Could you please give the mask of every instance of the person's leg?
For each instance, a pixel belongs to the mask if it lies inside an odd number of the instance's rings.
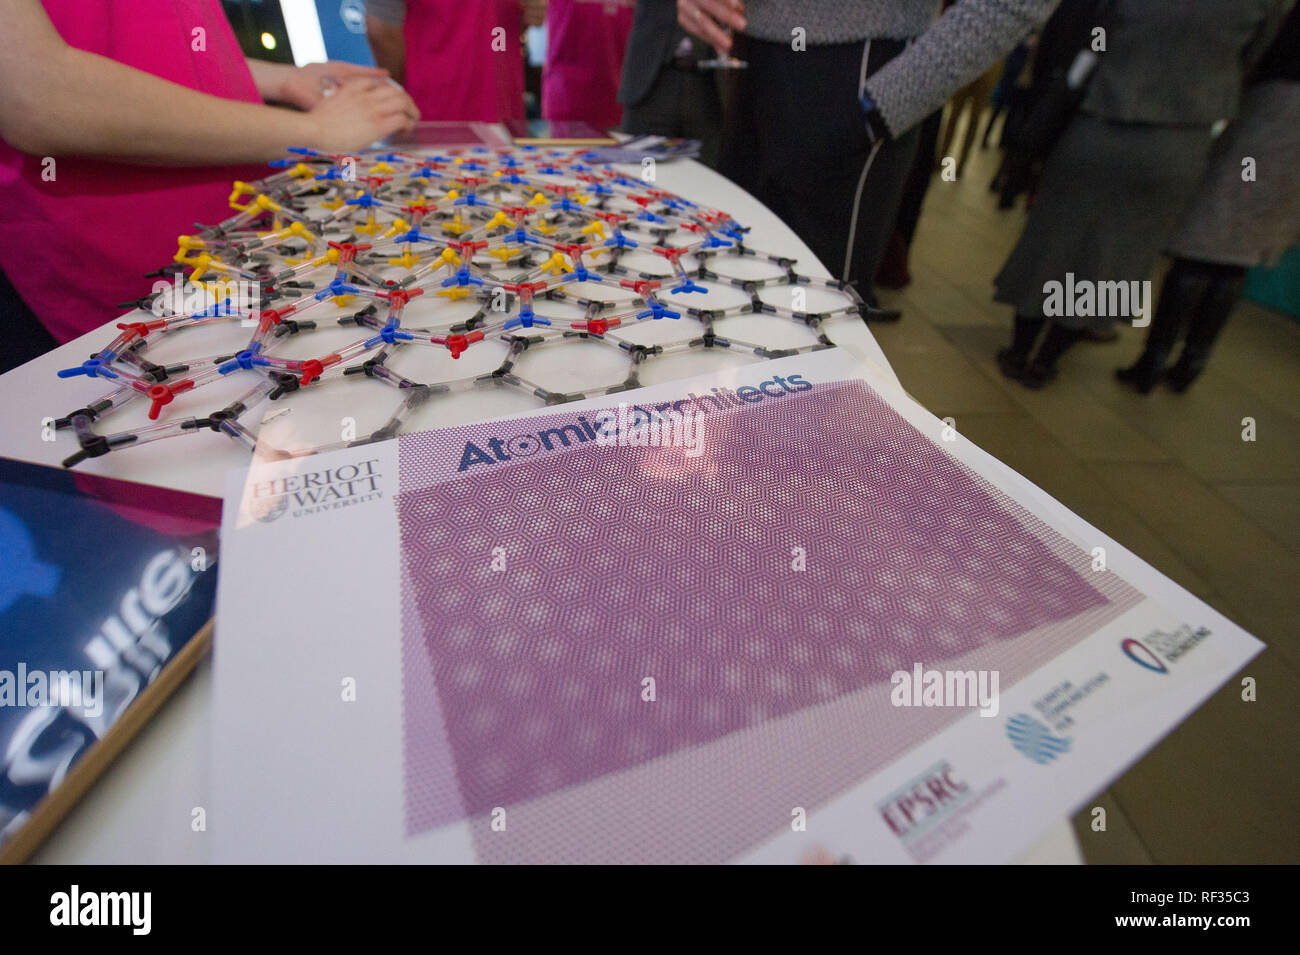
[[[657,135],[673,137],[682,136],[683,114],[680,103],[680,82],[681,72],[665,65],[660,71],[648,94],[637,105],[624,105],[621,126],[622,131],[635,135]]]
[[[919,220],[925,198],[934,175],[933,167],[942,118],[942,110],[936,110],[920,124],[917,149],[902,191],[895,225],[875,277],[875,285],[891,289],[901,289],[910,284],[909,252]]]
[[[1241,266],[1204,263],[1207,276],[1207,290],[1199,308],[1190,314],[1185,344],[1177,362],[1166,375],[1166,381],[1173,390],[1181,393],[1200,375],[1207,362],[1214,343],[1236,305],[1245,286],[1247,270]]]
[[[1082,337],[1083,330],[1079,328],[1069,328],[1055,323],[1051,323],[1041,345],[1020,379],[1021,383],[1032,389],[1040,389],[1056,377],[1058,360]]]
[[[998,209],[1008,209],[1013,207],[1018,196],[1029,188],[1033,160],[1029,154],[1013,146],[1005,153],[999,186]]]
[[[772,70],[762,52],[765,45],[742,34],[735,37],[734,54],[749,64],[729,87],[723,105],[723,120],[717,170],[772,209],[772,197],[764,192],[761,160],[764,150],[763,145],[770,136],[761,103],[763,87],[770,81],[766,74]]]
[[[656,135],[668,137],[698,139],[701,143],[699,162],[716,169],[722,131],[722,109],[716,81],[711,73],[686,70],[667,65],[662,68],[650,91],[642,101],[633,106],[624,106],[621,131],[637,135]]]
[[[1176,259],[1166,276],[1147,337],[1144,351],[1133,365],[1116,371],[1116,378],[1143,394],[1149,393],[1164,373],[1167,361],[1187,320],[1198,312],[1208,291],[1208,277],[1188,259]]]
[[[959,179],[962,175],[976,136],[983,111],[987,104],[987,97],[976,95],[970,99],[969,117],[956,167],[956,173]]]
[[[1001,99],[993,103],[989,118],[981,139],[981,149],[987,149],[989,146],[989,139],[993,128],[998,118],[1005,108],[1005,99]]]
[[[906,246],[910,248],[920,218],[924,200],[933,179],[933,166],[942,115],[942,110],[934,112],[920,124],[917,149],[902,195],[896,226],[902,234]]]
[[[13,287],[4,272],[0,269],[0,374],[9,371],[57,347],[58,343]]]
[[[882,40],[860,43],[811,46],[804,52],[793,52],[787,44],[738,38],[737,56],[749,62],[749,68],[740,72],[729,106],[720,171],[756,196],[798,234],[832,275],[851,282],[870,301],[871,285],[896,219],[903,183],[916,150],[917,130],[872,149],[858,99],[863,74],[875,70],[904,47],[901,42]],[[810,103],[821,107],[814,122],[809,117]]]
[[[964,110],[966,100],[963,95],[964,90],[950,98],[938,150],[934,159],[934,166],[935,170],[941,170],[944,158],[950,156],[951,147],[961,115]]]
[[[1024,373],[1033,347],[1047,322],[1042,316],[1016,315],[1013,321],[1013,335],[1011,345],[997,353],[997,361],[1000,369],[1006,377],[1018,380]]]
[[[722,104],[717,75],[712,71],[701,71],[693,73],[683,73],[681,77],[681,111],[683,115],[682,133],[686,138],[697,139],[702,143],[699,161],[711,168],[718,168],[723,123]]]
[[[852,198],[850,230],[845,240],[841,278],[854,284],[864,299],[875,304],[872,281],[883,259],[901,203],[903,187],[917,149],[921,132],[920,128],[915,127],[899,138],[882,143],[868,169],[863,169]],[[839,266],[831,265],[832,272]]]

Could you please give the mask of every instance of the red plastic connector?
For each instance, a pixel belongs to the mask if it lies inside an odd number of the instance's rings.
[[[389,302],[390,306],[397,307],[405,306],[411,299],[419,296],[424,293],[424,289],[407,289],[395,288],[386,293],[377,293],[382,297],[386,298]]]
[[[614,318],[597,318],[586,321],[571,323],[571,327],[597,335],[603,335],[611,328],[621,326],[621,320]]]
[[[301,374],[300,384],[305,386],[320,378],[324,370],[342,360],[338,354],[330,354],[321,359],[312,359],[302,362],[300,369]]]
[[[145,322],[117,323],[116,327],[125,331],[121,338],[127,343],[146,337],[150,331],[164,328],[167,324],[166,320],[156,320]]]
[[[447,336],[445,343],[453,359],[458,359],[470,344],[484,339],[484,334],[480,329],[466,334],[459,334]]]
[[[341,263],[348,262],[352,262],[356,257],[357,253],[372,249],[372,244],[361,244],[349,242],[337,242],[329,241],[328,246],[338,251]]]
[[[620,286],[634,290],[639,295],[644,298],[651,292],[661,287],[661,282],[648,280],[620,280]]]
[[[155,420],[159,417],[162,407],[172,402],[175,396],[193,388],[195,383],[190,379],[184,379],[170,384],[157,384],[151,387],[146,394],[152,403],[148,416],[151,420]]]

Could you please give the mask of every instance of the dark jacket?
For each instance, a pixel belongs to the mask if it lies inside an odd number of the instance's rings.
[[[633,106],[645,99],[664,65],[671,60],[675,48],[685,34],[678,26],[675,0],[638,0],[622,68],[618,101],[626,106]]]
[[[1171,125],[1210,125],[1220,119],[1232,119],[1237,115],[1242,87],[1243,66],[1259,58],[1272,39],[1294,0],[1165,0],[1161,2],[1116,0],[1107,17],[1106,47],[1082,105],[1084,111],[1111,121]]]

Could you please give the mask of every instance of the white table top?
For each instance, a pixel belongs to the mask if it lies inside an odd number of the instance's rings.
[[[206,835],[191,829],[192,809],[206,805],[210,725],[211,669],[205,660],[83,799],[33,859],[45,863],[202,863],[208,858]],[[102,380],[56,378],[56,370],[74,366],[108,343],[117,332],[112,323],[0,377],[0,455],[55,466],[77,448],[70,431],[58,432],[53,443],[42,439],[42,419],[63,416],[109,391]],[[225,437],[205,431],[192,437],[174,438],[88,460],[77,467],[88,472],[220,497],[226,472],[248,466],[248,452]],[[713,171],[692,161],[660,163],[656,186],[724,210],[752,229],[746,243],[756,250],[797,259],[796,271],[811,276],[829,276],[807,247],[785,224],[745,191]],[[835,317],[822,327],[830,339],[893,377],[893,370],[865,324],[857,317]],[[1069,823],[1047,834],[1023,859],[1028,862],[1081,862]],[[488,393],[470,409],[462,405],[420,424],[435,427],[503,416],[519,410],[518,403],[499,403]],[[353,391],[357,417],[373,410],[379,424],[394,408],[391,392],[379,388]],[[144,409],[136,406],[97,424],[100,434],[144,424]],[[222,405],[216,400],[194,410],[200,414]],[[149,291],[148,280],[141,279],[141,292]]]

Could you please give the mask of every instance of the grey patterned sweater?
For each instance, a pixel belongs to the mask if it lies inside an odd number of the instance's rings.
[[[804,28],[808,45],[854,42],[873,38],[916,39],[908,48],[867,80],[867,89],[894,135],[899,135],[937,109],[956,90],[974,80],[1049,16],[1060,0],[960,0],[939,18],[940,0],[746,0],[747,33],[761,40],[791,43],[794,27]]]

